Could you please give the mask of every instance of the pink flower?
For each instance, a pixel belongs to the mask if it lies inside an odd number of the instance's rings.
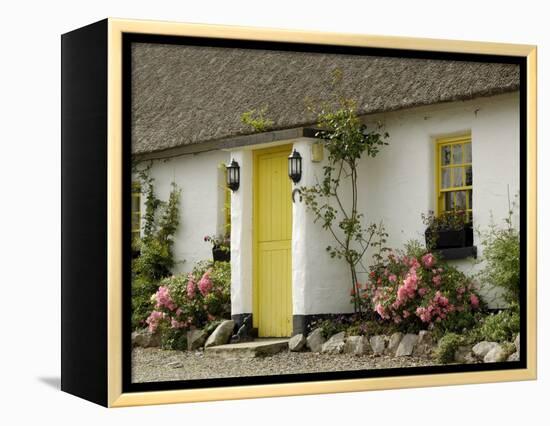
[[[194,299],[196,292],[196,284],[192,275],[190,273],[188,277],[187,290],[187,295],[190,300]]]
[[[475,294],[471,293],[470,296],[470,303],[472,307],[472,308],[477,309],[479,306],[479,299]]]
[[[176,309],[176,305],[171,298],[168,287],[164,286],[160,286],[155,296],[156,303],[155,307],[158,309],[163,307],[168,309],[172,311]]]
[[[386,312],[384,307],[379,303],[378,303],[375,308],[376,312],[384,319],[390,318],[389,317]]]
[[[398,279],[397,278],[395,274],[390,274],[388,278],[388,279],[390,282],[394,282]]]
[[[211,271],[209,270],[203,274],[198,284],[198,286],[200,293],[204,296],[208,295],[212,289],[213,285],[210,275]]]
[[[423,263],[425,267],[430,268],[434,265],[435,261],[435,258],[432,253],[426,253],[422,258],[422,263]]]
[[[178,321],[174,318],[172,318],[171,321],[171,328],[176,329],[184,328],[186,325],[186,323],[182,321]]]
[[[432,277],[432,281],[436,287],[440,286],[441,282],[441,278],[442,279],[440,275],[436,275]]]
[[[149,316],[146,320],[147,325],[148,323],[148,328],[151,333],[154,333],[157,329],[159,325],[159,324],[166,316],[166,314],[162,312],[154,310]]]
[[[418,294],[422,297],[427,293],[427,289],[425,288],[421,288],[418,290]]]

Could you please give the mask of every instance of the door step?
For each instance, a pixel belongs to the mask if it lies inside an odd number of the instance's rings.
[[[288,338],[276,338],[272,339],[257,339],[251,342],[235,343],[223,345],[207,347],[205,350],[205,354],[210,355],[214,355],[226,358],[250,358],[274,355],[275,354],[288,349]]]

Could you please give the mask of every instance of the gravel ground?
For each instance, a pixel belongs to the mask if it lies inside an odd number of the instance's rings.
[[[299,353],[284,351],[269,357],[246,359],[228,359],[210,354],[206,355],[202,352],[187,352],[163,350],[156,348],[134,348],[132,356],[132,381],[136,383],[146,382],[182,380],[213,378],[306,373],[332,371],[343,371],[388,368],[410,367],[434,365],[435,361],[423,358],[405,357],[398,358],[386,356],[357,356],[345,354],[333,355],[304,352]]]

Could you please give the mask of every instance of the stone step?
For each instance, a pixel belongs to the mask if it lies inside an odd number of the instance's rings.
[[[236,343],[209,347],[205,349],[205,354],[210,355],[214,355],[226,358],[250,358],[273,355],[277,353],[288,349],[288,338],[272,339],[256,339],[250,342]]]

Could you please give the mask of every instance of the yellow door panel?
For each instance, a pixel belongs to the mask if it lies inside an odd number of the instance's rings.
[[[254,278],[254,310],[253,314],[254,326],[258,327],[259,337],[279,337],[290,336],[292,329],[291,249],[292,223],[291,185],[287,173],[287,159],[292,146],[283,146],[254,152]]]

